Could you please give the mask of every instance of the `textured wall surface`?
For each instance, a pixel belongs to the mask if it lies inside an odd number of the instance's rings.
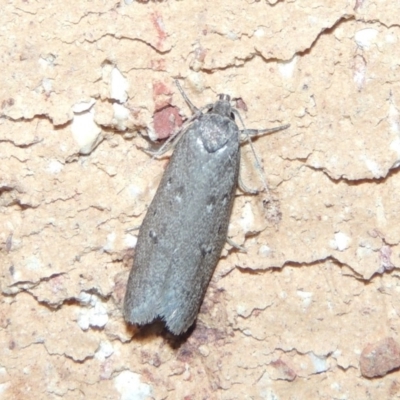
[[[400,285],[399,281],[400,255],[400,84],[400,3],[393,1],[351,0],[308,0],[115,2],[106,0],[54,2],[8,1],[0,14],[0,262],[1,284],[0,323],[0,398],[9,399],[280,399],[400,399]],[[140,331],[124,324],[121,307],[138,232],[131,229],[141,223],[169,158],[153,159],[143,151],[149,141],[168,136],[191,113],[173,82],[178,78],[190,98],[198,107],[215,101],[217,93],[227,93],[236,99],[247,128],[264,128],[290,123],[290,129],[256,139],[253,145],[262,162],[270,191],[254,197],[237,192],[229,233],[232,240],[248,249],[246,254],[226,245],[192,333],[178,345],[156,330]],[[243,145],[243,179],[248,186],[263,188],[249,145]]]

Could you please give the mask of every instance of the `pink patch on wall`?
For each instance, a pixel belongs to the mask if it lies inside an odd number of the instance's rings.
[[[157,111],[154,115],[153,119],[154,129],[157,139],[165,139],[169,137],[181,127],[182,123],[182,119],[179,113],[177,108],[170,105]]]

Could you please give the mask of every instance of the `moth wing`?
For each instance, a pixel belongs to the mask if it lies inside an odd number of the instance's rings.
[[[162,317],[171,333],[178,334],[185,332],[194,321],[225,242],[236,186],[240,159],[237,126],[232,124],[233,131],[226,145],[217,152],[207,152],[202,145],[199,135],[198,124],[194,123],[178,143],[141,227],[134,259],[134,264],[129,277],[124,305],[124,313],[127,321],[137,324],[146,324],[158,317]]]
[[[179,204],[180,210],[169,222],[169,230],[168,237],[173,239],[173,245],[169,258],[163,262],[168,262],[168,270],[158,313],[164,319],[169,330],[175,334],[183,333],[192,325],[196,317],[211,278],[220,257],[226,239],[230,216],[237,184],[240,156],[237,135],[235,129],[230,135],[229,141],[217,152],[210,153],[205,151],[198,141],[188,136],[188,140],[182,143],[186,150],[179,152],[177,161],[183,177],[184,183],[178,179],[171,183],[171,198]]]

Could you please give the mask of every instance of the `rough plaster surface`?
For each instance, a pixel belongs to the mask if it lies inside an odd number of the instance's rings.
[[[1,285],[0,324],[0,398],[75,399],[390,399],[400,398],[400,371],[390,371],[400,365],[400,244],[400,174],[400,49],[399,2],[363,0],[221,1],[114,2],[97,0],[74,2],[8,1],[0,15],[1,52],[0,97],[0,257]],[[172,81],[178,77],[190,98],[198,106],[213,102],[221,91],[241,99],[243,120],[249,129],[291,124],[289,129],[253,142],[262,163],[271,193],[251,197],[238,192],[230,228],[231,239],[249,250],[241,254],[227,245],[210,286],[193,332],[181,346],[172,346],[166,335],[139,332],[125,325],[120,310],[138,232],[129,229],[140,224],[168,159],[153,160],[141,150],[148,145],[144,137],[164,137],[191,114]],[[262,187],[247,145],[243,147],[243,178],[248,186]]]

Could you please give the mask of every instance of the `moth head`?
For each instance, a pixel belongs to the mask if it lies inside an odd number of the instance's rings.
[[[215,103],[210,111],[210,113],[218,114],[219,115],[230,118],[231,120],[235,120],[234,115],[232,111],[232,107],[230,103],[231,99],[230,95],[224,94],[219,94],[218,99],[219,100]]]

